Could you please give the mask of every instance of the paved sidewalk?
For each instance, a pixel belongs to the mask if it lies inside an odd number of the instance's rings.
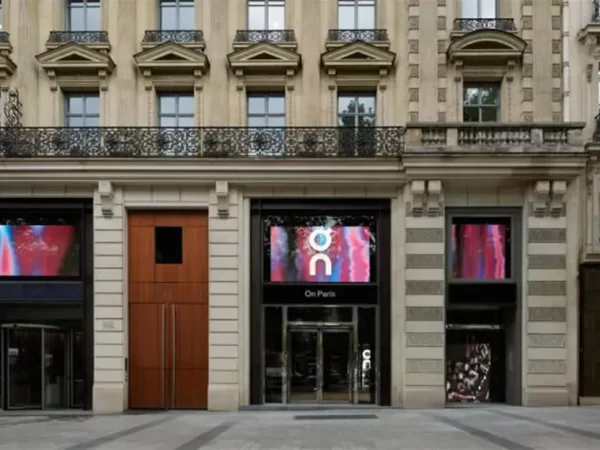
[[[89,450],[180,450],[337,449],[388,449],[392,450],[431,449],[479,450],[484,449],[528,450],[537,449],[600,449],[600,408],[523,408],[494,406],[426,411],[409,411],[390,409],[353,409],[273,412],[259,411],[232,413],[178,412],[138,414],[111,416],[68,415],[58,416],[0,414],[0,450]]]

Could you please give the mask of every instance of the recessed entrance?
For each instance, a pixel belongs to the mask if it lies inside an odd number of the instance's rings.
[[[2,348],[4,404],[5,409],[65,409],[83,406],[84,378],[82,336],[81,331],[65,330],[57,327],[22,324],[4,324],[2,328]]]
[[[350,403],[356,395],[355,391],[356,381],[354,332],[348,327],[329,327],[313,328],[290,326],[288,336],[288,363],[287,370],[288,402],[292,403],[303,402],[341,402]]]

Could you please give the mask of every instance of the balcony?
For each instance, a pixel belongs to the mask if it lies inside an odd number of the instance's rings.
[[[237,30],[234,38],[233,45],[233,49],[243,49],[259,43],[267,43],[275,45],[279,47],[295,50],[297,47],[297,42],[294,30]]]
[[[580,153],[584,151],[581,133],[585,123],[542,123],[536,124],[524,123],[416,123],[407,125],[406,136],[406,153],[435,152],[453,153],[525,154]]]
[[[359,41],[368,43],[376,47],[387,49],[390,47],[390,42],[387,30],[383,29],[331,29],[328,33],[326,43],[325,45],[328,50],[331,49],[343,46],[350,43]]]
[[[454,37],[458,37],[470,32],[484,30],[491,30],[502,31],[516,34],[517,30],[513,18],[461,18],[459,19],[455,19],[453,29],[451,36]]]
[[[256,128],[240,127],[185,127],[180,128],[108,127],[78,128],[7,127],[0,129],[0,157],[5,158],[225,158],[271,157],[282,158],[399,158],[404,150],[404,127],[375,127],[371,128],[321,127]]]
[[[4,31],[0,31],[0,55],[4,56],[8,56],[12,51],[12,46],[10,42],[10,37],[9,33]]]
[[[600,55],[600,46],[598,40],[600,36],[600,0],[593,0],[588,21],[584,20],[583,27],[579,32],[577,36],[580,41],[585,45],[587,52],[592,54],[597,60]]]
[[[199,30],[146,30],[142,42],[142,48],[148,49],[167,42],[172,42],[183,46],[189,48],[204,50],[205,44],[203,31]]]
[[[48,39],[46,43],[46,47],[48,50],[57,48],[70,43],[82,45],[91,49],[98,50],[105,52],[109,51],[111,47],[109,41],[108,32],[104,31],[51,31]]]

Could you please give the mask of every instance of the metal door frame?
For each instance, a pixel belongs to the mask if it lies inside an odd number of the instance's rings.
[[[46,410],[45,393],[46,389],[45,382],[46,381],[45,364],[45,330],[62,331],[65,335],[66,339],[65,346],[65,369],[67,380],[66,387],[67,391],[66,393],[68,405],[67,408],[71,408],[72,388],[70,381],[72,368],[70,363],[72,358],[70,344],[72,342],[73,330],[64,329],[58,326],[22,323],[10,323],[0,325],[1,344],[2,348],[0,354],[2,361],[2,369],[4,376],[2,380],[2,400],[7,410]],[[12,329],[28,329],[40,331],[41,366],[41,400],[39,406],[23,406],[19,407],[11,406],[9,402],[10,390],[10,377],[7,359],[9,340],[7,333]]]
[[[291,348],[291,333],[315,333],[317,337],[315,351],[317,363],[316,385],[317,389],[317,396],[316,403],[344,403],[353,404],[357,403],[358,399],[357,391],[358,387],[357,380],[356,354],[357,350],[357,336],[355,324],[346,322],[332,323],[287,322],[284,333],[282,369],[283,375],[283,403],[287,404],[291,403],[291,376],[288,375],[292,373],[291,366],[292,361],[291,354],[294,351]],[[348,398],[347,402],[323,401],[323,335],[326,333],[344,333],[348,335],[348,359],[350,367],[349,371],[351,379],[348,391]],[[298,403],[315,403],[307,401]]]

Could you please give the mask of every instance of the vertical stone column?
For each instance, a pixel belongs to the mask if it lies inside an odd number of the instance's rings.
[[[541,181],[536,183],[530,195],[530,200],[526,211],[527,259],[524,272],[526,296],[523,312],[525,316],[525,339],[524,395],[523,404],[528,406],[543,405],[568,405],[566,336],[567,330],[567,280],[566,276],[567,244],[566,236],[567,232],[566,206],[563,201],[566,190],[566,183],[562,181]]]
[[[406,189],[405,195],[408,201],[406,205],[405,284],[406,302],[405,319],[405,369],[404,408],[417,408],[443,407],[445,400],[445,345],[445,322],[444,318],[445,288],[444,256],[445,252],[445,222],[443,205],[441,203],[441,181],[413,181]]]
[[[127,392],[125,375],[124,358],[127,353],[125,336],[127,331],[124,285],[125,276],[124,269],[125,225],[122,189],[115,189],[111,197],[102,197],[97,190],[94,195],[94,312],[94,366],[93,409],[94,413],[115,413],[123,411],[126,405]],[[105,215],[106,199],[111,205],[112,215]]]
[[[211,190],[209,200],[209,369],[208,408],[213,411],[230,411],[239,409],[239,341],[239,301],[240,297],[238,280],[240,271],[239,238],[239,211],[238,190]]]

